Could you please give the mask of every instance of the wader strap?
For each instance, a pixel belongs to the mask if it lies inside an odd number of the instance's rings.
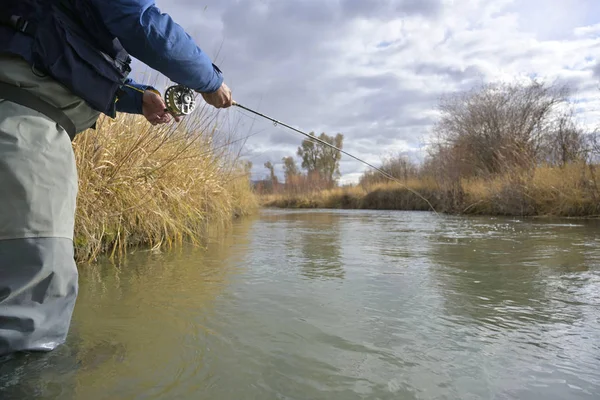
[[[76,134],[76,129],[74,124],[70,118],[59,109],[48,103],[22,88],[0,82],[0,99],[10,101],[35,110],[43,114],[60,125],[68,134],[72,142]]]
[[[36,25],[31,23],[25,19],[20,16],[14,15],[5,15],[0,10],[0,24],[9,26],[18,31],[26,34],[30,36],[34,36],[36,29]]]

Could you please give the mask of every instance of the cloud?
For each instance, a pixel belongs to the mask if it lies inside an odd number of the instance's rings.
[[[420,15],[428,17],[434,17],[438,15],[442,9],[442,2],[439,0],[424,0],[382,1],[346,0],[341,0],[341,9],[344,16],[352,18],[366,18],[382,20],[389,20],[405,16],[416,15]]]
[[[600,62],[598,62],[593,68],[593,73],[596,78],[600,78]]]
[[[595,0],[574,0],[570,3],[559,0],[534,0],[527,2],[512,0],[378,0],[308,0],[303,2],[210,0],[200,3],[189,0],[159,0],[158,5],[185,28],[222,69],[237,101],[304,131],[329,134],[344,133],[344,149],[377,164],[384,155],[398,151],[406,151],[416,158],[422,158],[425,144],[435,122],[437,102],[442,95],[464,90],[485,82],[536,79],[567,82],[577,88],[578,109],[580,118],[592,126],[600,114],[595,98],[600,77],[600,60],[596,57],[600,49],[600,7]],[[279,163],[283,156],[293,154],[304,137],[237,109],[219,112],[231,119],[244,119],[259,134],[248,139],[246,151],[261,163],[254,163],[256,174],[264,175],[262,163],[267,160]],[[357,178],[357,173],[369,168],[343,155],[341,170],[346,179]]]

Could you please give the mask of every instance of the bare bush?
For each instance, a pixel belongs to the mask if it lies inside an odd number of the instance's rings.
[[[585,140],[585,135],[582,129],[578,128],[575,123],[570,113],[560,116],[557,120],[554,127],[541,139],[540,150],[540,161],[548,164],[552,166],[559,166],[563,167],[569,163],[585,159],[587,151]]]
[[[567,102],[568,88],[560,86],[547,86],[541,83],[533,83],[528,85],[510,84],[488,84],[469,92],[452,95],[442,99],[439,108],[442,116],[434,128],[434,136],[438,139],[431,156],[434,160],[442,156],[448,167],[455,171],[460,177],[487,176],[503,173],[516,167],[523,168],[530,168],[537,162],[545,136],[553,130],[558,119],[564,116],[564,111],[560,108]]]
[[[416,164],[409,159],[406,155],[398,154],[397,155],[391,156],[384,159],[380,169],[397,179],[406,182],[407,180],[416,176],[418,172],[418,168]],[[365,187],[379,183],[387,182],[389,178],[385,177],[379,171],[368,170],[360,177],[359,184],[364,187]]]

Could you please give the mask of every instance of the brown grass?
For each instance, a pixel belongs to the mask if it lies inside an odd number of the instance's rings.
[[[407,181],[407,185],[401,185],[397,183],[381,183],[363,186],[357,185],[318,191],[313,191],[301,194],[297,192],[274,194],[261,196],[261,205],[268,207],[301,208],[338,208],[361,209],[391,209],[414,210],[430,210],[431,208],[423,198],[431,201],[435,197],[436,189],[432,181],[426,180],[420,181],[415,179]],[[420,194],[422,198],[413,192]]]
[[[75,232],[76,259],[90,261],[105,253],[111,256],[122,254],[128,247],[141,245],[155,247],[164,245],[171,246],[186,241],[200,245],[208,226],[226,226],[234,217],[252,212],[258,205],[247,176],[227,142],[231,138],[224,138],[225,144],[217,145],[215,132],[204,127],[208,125],[199,114],[187,126],[165,125],[153,127],[139,116],[120,116],[115,121],[105,117],[99,121],[98,129],[85,132],[76,138],[74,145],[79,175],[79,190]]]

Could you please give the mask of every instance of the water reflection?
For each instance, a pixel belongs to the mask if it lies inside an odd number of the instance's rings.
[[[327,212],[295,212],[291,213],[266,213],[264,219],[277,224],[278,229],[272,234],[282,236],[286,251],[286,260],[281,260],[300,267],[302,276],[311,279],[343,279],[345,275],[341,252],[342,250],[340,222],[341,215]]]
[[[325,278],[336,278],[343,279],[345,274],[341,259],[341,251],[342,247],[340,241],[339,216],[332,214],[320,214],[318,218],[310,218],[302,224],[302,227],[297,231],[298,239],[301,244],[302,270],[302,275],[308,278],[314,279]]]
[[[254,222],[250,219],[237,224],[231,234],[212,237],[206,246],[206,250],[183,248],[165,253],[138,251],[131,254],[119,265],[104,263],[98,266],[80,266],[80,291],[67,344],[51,353],[20,355],[0,364],[0,398],[83,399],[108,399],[145,397],[155,395],[174,386],[185,393],[186,383],[192,380],[202,381],[204,349],[197,343],[216,333],[207,328],[208,321],[216,317],[213,308],[214,302],[226,289],[231,278],[244,271],[239,262],[249,243],[249,232]],[[237,251],[232,255],[229,250],[234,243]],[[131,371],[137,371],[136,377],[131,377]]]
[[[539,304],[537,300],[543,295],[543,290],[535,279],[539,271],[537,265],[524,265],[527,261],[522,258],[524,254],[529,258],[535,251],[529,241],[524,242],[516,237],[515,227],[509,224],[490,230],[490,225],[468,224],[458,220],[456,224],[448,223],[444,226],[445,233],[434,236],[433,241],[436,245],[431,253],[431,259],[436,262],[435,275],[440,290],[444,297],[448,315],[465,317],[471,321],[492,321],[497,314],[496,307],[509,300],[513,306],[522,310],[533,309]]]
[[[596,223],[590,222],[581,225],[559,224],[550,225],[539,222],[517,222],[500,218],[496,223],[482,222],[479,218],[447,219],[440,227],[442,233],[431,235],[431,260],[436,261],[435,275],[441,292],[444,296],[448,314],[454,316],[463,316],[475,321],[493,321],[505,309],[520,310],[504,317],[537,321],[539,323],[553,322],[557,317],[555,308],[551,314],[547,312],[551,302],[556,295],[555,284],[563,275],[587,273],[590,265],[598,265],[598,251],[577,251],[582,247],[597,240],[598,232]],[[578,310],[570,310],[559,316],[566,323],[574,323],[581,317]]]
[[[598,249],[590,250],[598,241],[599,230],[596,222],[583,222],[578,224],[499,220],[494,223],[477,218],[467,219],[446,219],[440,233],[431,236],[432,247],[431,258],[437,264],[431,269],[433,278],[443,299],[444,324],[454,328],[453,340],[463,337],[461,345],[482,356],[462,361],[473,368],[474,375],[484,379],[491,379],[480,366],[485,364],[486,357],[492,356],[509,370],[514,370],[517,374],[508,372],[498,373],[497,379],[512,379],[513,395],[520,398],[566,396],[565,383],[581,394],[592,394],[584,389],[599,378],[597,373],[579,369],[575,374],[571,362],[560,361],[578,359],[581,364],[591,366],[597,363],[600,353],[592,341],[580,341],[581,337],[600,337],[591,327],[598,323],[597,312],[600,302],[600,296],[589,288],[600,283],[598,268],[600,262]],[[540,384],[532,386],[525,369],[519,375],[523,360],[536,360]]]

